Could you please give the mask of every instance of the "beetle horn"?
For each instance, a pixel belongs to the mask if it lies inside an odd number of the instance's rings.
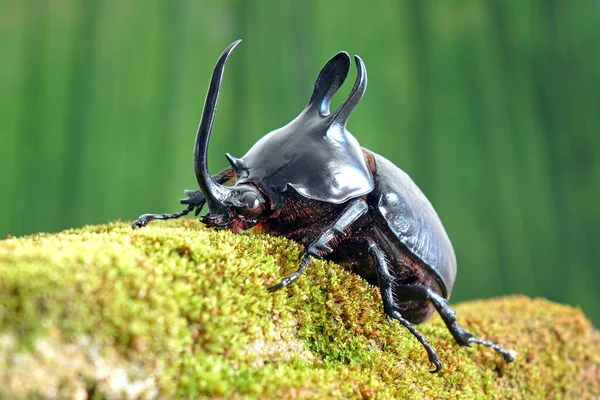
[[[352,112],[363,96],[367,85],[367,77],[366,68],[362,60],[359,56],[355,55],[354,57],[358,72],[357,73],[357,77],[354,85],[348,97],[332,115],[333,122],[343,126],[345,126]]]
[[[194,149],[194,170],[199,185],[206,199],[209,209],[213,211],[218,209],[224,207],[223,201],[227,198],[229,189],[217,183],[208,172],[207,159],[208,144],[217,106],[219,92],[226,61],[233,50],[242,40],[237,40],[228,46],[220,56],[214,69],[205,101],[202,115],[197,132]]]
[[[225,154],[225,155],[227,159],[234,171],[238,177],[245,169],[246,171],[246,166],[243,161],[242,159],[236,158],[232,156],[228,153]]]
[[[329,108],[331,99],[344,82],[348,74],[350,66],[350,58],[347,52],[339,52],[326,63],[320,72],[315,84],[312,96],[306,108],[307,110],[316,108],[323,117],[329,115]]]

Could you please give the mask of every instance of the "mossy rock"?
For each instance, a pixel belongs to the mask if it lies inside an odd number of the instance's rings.
[[[423,348],[403,327],[386,323],[378,290],[332,263],[312,261],[305,276],[287,289],[270,295],[265,288],[297,267],[298,245],[285,239],[251,232],[240,235],[203,229],[197,221],[188,220],[155,224],[133,231],[124,222],[0,241],[0,398],[165,398],[176,396],[210,398],[487,398],[595,398],[600,395],[600,335],[578,309],[538,299],[515,296],[455,305],[459,320],[466,329],[517,351],[517,361],[507,365],[497,353],[485,347],[458,348],[438,316],[419,327],[444,364],[442,371],[433,376]]]

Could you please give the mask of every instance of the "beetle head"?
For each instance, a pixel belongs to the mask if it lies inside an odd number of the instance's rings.
[[[255,173],[264,167],[264,154],[261,150],[261,162],[259,163],[247,154],[244,158],[238,159],[226,155],[236,174],[236,185],[232,187],[220,185],[209,174],[207,164],[207,154],[209,138],[215,115],[223,72],[227,60],[233,49],[242,41],[238,40],[227,47],[218,59],[212,75],[195,141],[194,152],[194,170],[199,185],[206,199],[209,211],[203,220],[209,226],[232,229],[252,227],[267,212],[267,208],[274,209],[278,201],[268,187],[262,187],[261,180],[249,175],[251,171]],[[344,129],[351,113],[361,99],[366,89],[366,70],[360,57],[354,56],[358,72],[353,88],[345,101],[333,113],[329,110],[331,99],[346,79],[350,66],[350,56],[345,52],[340,52],[327,62],[317,77],[309,103],[296,119],[286,126],[266,136],[257,143],[270,142],[270,146],[277,147],[280,141],[286,141],[286,147],[295,151],[293,144],[298,140],[304,144],[311,143],[320,146],[322,137],[327,136],[334,142],[333,148],[343,148],[345,158],[353,147],[349,144],[357,141]],[[294,185],[288,170],[279,190],[285,190],[288,184]],[[276,162],[287,164],[297,155],[285,153]],[[281,166],[269,164],[268,169],[284,171],[285,164]],[[274,149],[263,148],[269,154],[279,152],[281,147]],[[361,154],[358,161],[365,163]],[[355,142],[355,146],[360,153],[360,147]],[[275,133],[279,139],[272,140]],[[317,156],[323,152],[316,151]],[[271,184],[278,183],[271,180]]]
[[[208,143],[217,105],[220,86],[224,69],[228,56],[241,40],[238,40],[227,47],[219,58],[213,72],[196,138],[194,149],[194,170],[199,185],[206,199],[209,211],[202,219],[205,224],[220,229],[230,229],[236,231],[247,229],[255,225],[259,217],[266,211],[266,202],[262,193],[253,184],[243,184],[232,187],[224,186],[216,182],[208,172],[207,159]],[[241,169],[241,161],[227,155],[228,159],[236,171]]]
[[[264,197],[257,188],[250,184],[244,184],[226,189],[225,196],[217,199],[218,203],[216,208],[209,205],[209,212],[205,215],[201,217],[203,223],[210,227],[218,229],[228,229],[236,232],[240,232],[253,227],[260,221],[260,217],[267,211],[267,205]]]

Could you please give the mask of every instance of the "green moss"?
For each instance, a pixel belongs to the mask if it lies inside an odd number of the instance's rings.
[[[98,397],[166,397],[177,394],[189,397],[288,398],[453,398],[459,396],[474,398],[593,398],[600,395],[600,336],[578,309],[518,296],[456,305],[460,321],[467,329],[518,351],[517,361],[508,365],[488,348],[458,348],[438,317],[418,327],[436,350],[445,367],[438,375],[431,375],[424,350],[404,328],[385,322],[378,290],[332,264],[315,260],[303,278],[287,289],[270,295],[265,288],[296,268],[299,246],[284,239],[250,232],[241,235],[207,230],[191,220],[156,224],[134,231],[122,223],[0,241],[0,397],[65,396],[94,393]]]

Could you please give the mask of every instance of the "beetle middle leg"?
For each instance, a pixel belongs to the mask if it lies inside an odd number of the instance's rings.
[[[379,282],[380,290],[384,307],[384,312],[388,317],[399,321],[403,326],[407,328],[414,337],[422,344],[426,351],[430,362],[436,367],[430,373],[438,373],[442,367],[435,351],[421,334],[409,321],[402,317],[396,302],[392,285],[394,281],[394,277],[390,274],[387,261],[385,255],[376,243],[369,241],[369,251],[375,263]]]
[[[188,214],[195,209],[195,215],[197,216],[205,205],[206,200],[201,190],[187,190],[183,193],[188,197],[180,200],[180,204],[186,204],[187,208],[179,212],[168,214],[163,213],[153,214],[143,214],[131,223],[132,229],[144,227],[152,220],[166,220],[179,218]],[[234,178],[235,174],[232,168],[228,167],[212,177],[220,184],[223,184]]]
[[[330,254],[333,250],[328,244],[335,236],[345,236],[345,230],[368,211],[368,204],[361,198],[356,198],[348,203],[342,212],[340,217],[328,228],[322,233],[312,242],[304,248],[300,255],[301,261],[300,266],[297,271],[282,278],[280,282],[268,288],[268,292],[274,292],[287,286],[297,280],[305,270],[308,263],[312,257],[321,259],[323,254]]]

